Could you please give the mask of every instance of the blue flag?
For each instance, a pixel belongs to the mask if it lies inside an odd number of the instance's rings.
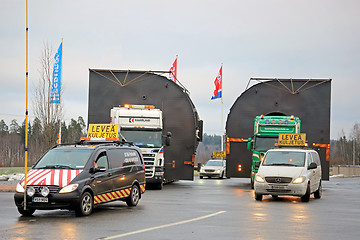
[[[50,102],[53,103],[60,103],[60,99],[61,83],[61,73],[62,53],[62,43],[61,43],[56,54],[55,55],[55,60],[53,72],[53,76],[51,88],[50,93]]]

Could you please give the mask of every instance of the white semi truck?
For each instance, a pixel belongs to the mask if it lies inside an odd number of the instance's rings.
[[[153,105],[135,105],[125,104],[124,106],[112,107],[110,115],[112,124],[118,124],[118,138],[132,143],[140,148],[142,152],[145,164],[146,176],[146,182],[147,186],[152,186],[159,189],[163,188],[164,176],[164,145],[170,145],[171,132],[164,136],[163,133],[163,125],[162,112],[160,109],[156,109]]]

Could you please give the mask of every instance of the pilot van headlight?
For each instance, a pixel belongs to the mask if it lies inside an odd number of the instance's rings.
[[[19,183],[18,183],[16,187],[16,192],[20,193],[24,193],[25,190],[23,186]]]
[[[305,177],[301,176],[302,177],[298,177],[292,181],[294,182],[292,183],[296,184],[303,183],[305,181]]]
[[[261,176],[257,175],[255,177],[255,181],[259,182],[260,183],[264,183],[265,182],[263,178]]]
[[[72,192],[76,190],[79,184],[71,184],[69,185],[68,185],[62,188],[59,192],[60,193],[68,193]]]
[[[33,187],[28,187],[26,191],[28,196],[31,197],[33,197],[35,194],[35,188]]]
[[[47,197],[49,195],[50,191],[48,187],[43,187],[40,192],[43,197]]]

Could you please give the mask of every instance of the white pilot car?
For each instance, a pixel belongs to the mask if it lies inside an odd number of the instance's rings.
[[[300,196],[302,202],[308,202],[311,194],[314,193],[314,198],[321,198],[322,193],[321,176],[321,165],[319,156],[317,152],[311,149],[289,148],[281,148],[277,149],[272,149],[267,151],[260,165],[259,170],[255,177],[254,187],[255,193],[255,199],[261,201],[264,194],[265,195],[271,195],[276,198],[280,195],[285,195]]]
[[[213,159],[215,160],[209,160],[200,170],[200,179],[201,179],[205,176],[209,178],[214,177],[220,178],[224,178],[226,171],[226,161],[224,160],[217,160]]]

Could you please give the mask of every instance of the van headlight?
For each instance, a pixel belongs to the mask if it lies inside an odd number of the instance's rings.
[[[299,177],[298,177],[292,181],[294,182],[292,183],[296,184],[303,183],[305,181],[305,177],[301,176]]]
[[[71,184],[69,185],[68,185],[62,188],[59,192],[60,193],[68,193],[72,192],[76,190],[79,184]]]
[[[16,192],[20,193],[24,193],[25,190],[23,186],[19,183],[16,185]]]
[[[264,183],[265,181],[261,176],[257,175],[255,177],[255,181],[259,182],[260,183]]]

